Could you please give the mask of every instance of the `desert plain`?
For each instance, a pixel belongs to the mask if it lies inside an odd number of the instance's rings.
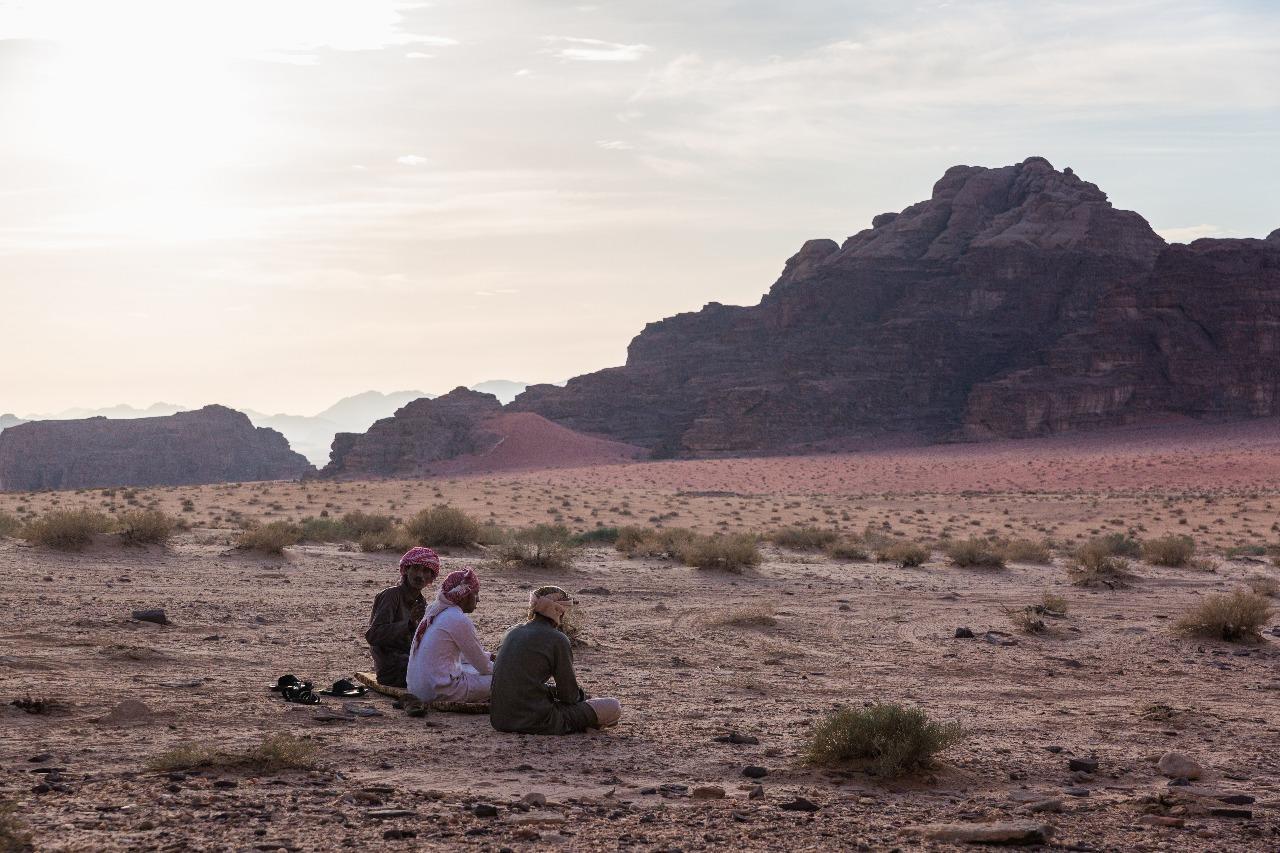
[[[0,511],[21,517],[81,506],[107,513],[152,506],[188,522],[167,546],[125,547],[105,536],[78,552],[56,551],[15,538],[1,539],[0,798],[12,807],[6,819],[41,850],[315,850],[335,848],[509,850],[946,850],[968,845],[930,838],[925,826],[1020,821],[1050,827],[1049,849],[1262,851],[1280,848],[1280,614],[1250,644],[1181,636],[1170,627],[1203,597],[1280,579],[1271,558],[1238,550],[1280,542],[1280,432],[1274,419],[1219,426],[1174,424],[1048,439],[771,457],[642,462],[555,468],[461,473],[423,480],[282,482],[0,494]],[[287,704],[266,688],[286,672],[326,685],[370,666],[362,635],[373,595],[396,582],[395,555],[338,543],[298,543],[276,557],[233,548],[241,524],[363,512],[405,517],[439,503],[506,527],[555,522],[576,530],[628,525],[761,534],[796,525],[930,543],[972,536],[1050,539],[1053,560],[994,569],[955,567],[937,548],[917,567],[762,544],[763,562],[740,573],[692,568],[667,559],[624,556],[607,544],[583,547],[567,569],[502,566],[482,549],[448,549],[443,567],[478,566],[483,584],[475,621],[488,646],[521,617],[529,589],[560,584],[581,601],[584,640],[576,653],[579,677],[589,694],[618,696],[625,712],[618,727],[563,739],[496,733],[485,716],[436,712],[412,717],[378,694],[309,707]],[[886,780],[857,765],[824,768],[803,761],[810,728],[833,708],[894,701],[963,726],[967,736],[922,771]],[[1174,568],[1134,561],[1131,583],[1118,589],[1073,586],[1067,556],[1080,541],[1114,532],[1140,540],[1183,533],[1196,540],[1194,564]],[[307,743],[312,754],[296,769],[230,762],[170,770],[184,749],[241,756],[282,735]],[[1048,593],[1065,598],[1067,611],[1036,634],[1017,630],[1010,617]],[[1202,770],[1196,780],[1169,778],[1156,764],[1166,752],[1182,753]],[[164,608],[168,626],[132,618],[148,608]]]

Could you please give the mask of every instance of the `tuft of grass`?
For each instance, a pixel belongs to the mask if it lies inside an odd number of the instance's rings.
[[[1039,564],[1048,564],[1052,562],[1052,547],[1047,541],[1038,541],[1022,538],[1017,539],[1001,540],[994,544],[1004,561]]]
[[[698,536],[682,548],[678,555],[679,560],[686,565],[704,569],[720,569],[739,574],[747,568],[759,565],[761,558],[756,537],[750,534],[717,534],[710,536]]]
[[[1171,567],[1182,567],[1188,564],[1194,554],[1196,547],[1194,538],[1184,535],[1174,535],[1144,541],[1142,545],[1142,557],[1145,562],[1152,565]]]
[[[147,762],[148,769],[158,772],[165,772],[214,766],[223,756],[207,744],[186,743],[151,757]]]
[[[406,523],[406,529],[416,544],[432,547],[443,546],[466,547],[476,544],[481,536],[481,525],[464,512],[448,505],[438,505],[429,509],[422,510]]]
[[[391,532],[395,528],[395,523],[391,516],[354,511],[344,514],[340,523],[342,531],[349,540],[356,541],[368,534],[383,534]]]
[[[33,544],[69,551],[81,550],[92,541],[94,535],[108,532],[113,526],[112,520],[106,515],[85,509],[73,510],[54,510],[28,523],[22,530],[22,537]]]
[[[953,565],[959,567],[972,567],[1001,569],[1005,568],[1004,559],[997,547],[985,539],[975,537],[965,540],[948,542],[943,549]]]
[[[339,520],[331,518],[319,517],[304,517],[300,523],[301,541],[310,542],[341,542],[349,538],[345,529]]]
[[[893,541],[877,547],[875,554],[877,560],[884,562],[893,562],[903,567],[918,567],[927,562],[931,555],[930,550],[917,543],[906,541]]]
[[[572,533],[562,525],[539,524],[535,526],[515,531],[497,546],[497,557],[501,562],[518,564],[529,568],[564,569],[571,567],[577,550]]]
[[[864,708],[841,708],[829,714],[813,728],[804,752],[807,763],[825,766],[837,765],[852,761],[866,761],[870,769],[883,778],[893,778],[913,770],[930,766],[937,754],[961,741],[966,734],[957,722],[933,722],[923,710],[890,703],[876,703]]]
[[[846,537],[837,540],[826,547],[826,552],[832,559],[851,561],[866,561],[870,555],[862,543],[855,539]]]
[[[1085,587],[1106,587],[1114,589],[1124,587],[1132,577],[1128,560],[1114,553],[1109,543],[1100,539],[1094,539],[1077,549],[1068,568],[1068,574],[1075,585]]]
[[[1268,621],[1272,612],[1271,602],[1267,598],[1252,592],[1237,591],[1232,593],[1207,596],[1178,620],[1173,629],[1183,635],[1225,640],[1231,642],[1249,642],[1261,639],[1260,630]]]
[[[34,849],[32,845],[32,838],[30,833],[17,815],[17,808],[15,804],[8,802],[0,802],[0,853],[18,853]]]
[[[1247,580],[1247,584],[1251,592],[1257,595],[1265,597],[1274,598],[1280,597],[1280,581],[1273,577],[1265,576],[1256,576]]]
[[[1142,546],[1140,542],[1122,533],[1117,532],[1098,537],[1090,541],[1098,547],[1105,549],[1109,555],[1130,558],[1137,558],[1141,555]]]
[[[21,521],[16,517],[10,514],[4,512],[0,512],[0,538],[14,536],[20,531],[23,525]]]
[[[1043,594],[1040,606],[1043,612],[1053,615],[1066,616],[1069,607],[1067,599],[1063,596],[1051,592],[1046,590]]]
[[[119,518],[120,539],[125,545],[140,546],[154,544],[166,544],[179,526],[179,521],[158,510],[140,510],[123,513]]]
[[[804,551],[822,550],[834,544],[840,537],[839,531],[833,530],[802,526],[793,526],[775,530],[768,534],[767,539],[782,548]]]
[[[599,527],[574,535],[574,544],[589,546],[603,544],[612,545],[616,543],[619,535],[619,527]]]
[[[1244,544],[1227,548],[1224,555],[1229,559],[1235,559],[1241,557],[1265,557],[1268,553],[1268,546],[1264,544]]]
[[[260,524],[246,529],[237,536],[235,544],[237,548],[269,554],[281,554],[285,547],[297,544],[302,539],[302,530],[298,525],[284,521],[276,521],[265,524]]]
[[[731,610],[713,617],[710,621],[712,625],[735,627],[775,627],[778,623],[773,605],[765,603],[761,603]]]
[[[693,542],[699,538],[694,531],[684,528],[666,528],[659,530],[636,526],[627,526],[619,529],[618,536],[614,544],[615,549],[629,557],[653,557],[665,559],[679,559],[682,552]]]
[[[385,531],[364,533],[357,541],[361,551],[368,552],[379,552],[390,551],[398,553],[403,553],[414,547],[415,541],[408,531],[400,527],[394,527]]]
[[[313,769],[316,765],[317,745],[312,741],[287,734],[269,735],[257,746],[243,752],[227,752],[218,750],[208,744],[186,743],[152,757],[147,763],[148,769],[158,772],[210,767],[257,772],[274,772],[293,769]]]
[[[1048,627],[1040,617],[1036,606],[1028,606],[1017,610],[1005,608],[1005,614],[1016,629],[1025,633],[1033,634],[1044,633]]]

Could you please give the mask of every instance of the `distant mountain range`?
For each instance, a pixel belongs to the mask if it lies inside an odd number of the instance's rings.
[[[267,414],[249,409],[241,409],[255,426],[275,429],[287,438],[291,448],[319,467],[329,462],[330,448],[335,435],[340,432],[363,433],[378,420],[392,416],[400,408],[416,399],[433,399],[435,395],[416,390],[389,392],[368,391],[343,398],[317,414],[309,416],[282,413]],[[21,418],[11,414],[0,415],[0,430],[33,420],[74,420],[101,416],[110,419],[131,419],[166,416],[195,408],[162,402],[143,408],[123,404],[101,409],[77,407],[53,414],[39,414]],[[503,404],[508,403],[526,387],[526,383],[508,380],[490,380],[474,385],[471,389],[496,395]]]

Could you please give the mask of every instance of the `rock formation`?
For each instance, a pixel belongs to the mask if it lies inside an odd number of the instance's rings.
[[[1280,231],[1263,240],[1215,240],[1168,247],[1139,214],[1114,208],[1100,188],[1037,157],[1000,168],[953,166],[935,185],[931,199],[874,218],[873,225],[844,241],[810,240],[788,261],[778,280],[757,306],[711,305],[649,325],[630,343],[626,365],[575,378],[562,387],[533,385],[510,408],[539,413],[568,427],[650,447],[657,455],[786,449],[805,443],[906,434],[924,440],[1026,435],[1129,422],[1167,413],[1234,418],[1278,412],[1273,378],[1280,373],[1274,326]]]
[[[97,417],[80,420],[34,421],[5,429],[0,435],[0,490],[29,490],[124,486],[177,485],[238,481],[294,479],[311,469],[305,458],[291,451],[285,438],[274,430],[254,428],[245,414],[214,404],[200,410],[159,417],[118,420]]]

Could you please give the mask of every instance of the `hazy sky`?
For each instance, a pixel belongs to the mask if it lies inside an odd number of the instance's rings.
[[[1207,235],[1262,236],[1280,225],[1280,12],[1271,0],[1129,0],[893,2],[658,0],[572,4],[541,0],[439,0],[430,4],[372,0],[0,0],[0,411],[40,412],[80,405],[220,402],[267,411],[313,412],[356,390],[414,388],[437,392],[491,378],[552,381],[623,362],[626,344],[647,322],[709,302],[754,303],[805,238],[842,238],[867,226],[872,215],[920,201],[950,164],[1004,165],[1037,153],[1101,186],[1118,206],[1138,210],[1171,240]]]

